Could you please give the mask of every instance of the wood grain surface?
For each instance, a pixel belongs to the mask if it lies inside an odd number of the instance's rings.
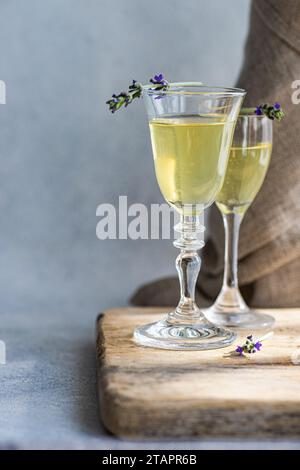
[[[139,308],[117,308],[105,312],[97,319],[97,345],[98,387],[101,418],[106,428],[112,433],[123,438],[127,438],[210,437],[260,437],[269,438],[300,437],[300,309],[261,310],[276,317],[276,322],[273,338],[264,343],[262,351],[245,358],[234,356],[229,353],[252,331],[238,331],[238,339],[233,345],[226,348],[207,351],[173,351],[148,348],[136,345],[132,338],[134,328],[138,325],[158,320],[167,309]]]

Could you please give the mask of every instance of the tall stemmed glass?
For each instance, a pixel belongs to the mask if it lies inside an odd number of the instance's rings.
[[[272,137],[273,133],[272,120],[265,116],[249,115],[240,115],[237,121],[225,179],[221,191],[217,194],[216,203],[222,215],[225,229],[225,256],[223,285],[221,291],[214,304],[206,312],[206,316],[212,321],[221,326],[244,328],[266,328],[272,326],[274,322],[273,317],[260,313],[248,307],[240,293],[238,285],[238,245],[240,224],[246,212],[262,185],[269,165],[272,149]]]
[[[171,84],[167,90],[152,90],[150,86],[142,88],[149,120],[156,175],[161,191],[167,202],[180,213],[180,222],[175,228],[180,234],[173,244],[181,251],[175,263],[179,276],[181,291],[181,296],[178,306],[161,321],[136,328],[134,335],[135,340],[140,344],[157,348],[194,350],[219,348],[230,344],[235,338],[235,333],[218,327],[207,321],[195,300],[195,286],[200,268],[200,259],[197,251],[205,245],[201,238],[204,227],[199,220],[205,208],[212,204],[223,183],[235,124],[245,92],[239,89],[204,86],[198,83]]]

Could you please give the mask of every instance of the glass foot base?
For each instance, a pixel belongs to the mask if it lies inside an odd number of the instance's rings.
[[[249,333],[251,333],[251,329],[263,329],[270,328],[275,324],[275,320],[271,315],[264,314],[252,309],[240,312],[230,311],[232,312],[224,311],[220,311],[213,306],[208,309],[202,310],[208,320],[221,327],[225,327],[245,329],[249,329]]]
[[[155,323],[148,324],[137,328],[134,332],[134,340],[140,345],[155,348],[175,350],[204,350],[220,348],[228,346],[237,338],[235,333],[216,326],[205,320],[199,320],[199,323],[170,325],[165,319]]]

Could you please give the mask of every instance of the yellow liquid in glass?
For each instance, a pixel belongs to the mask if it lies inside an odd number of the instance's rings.
[[[220,122],[220,117],[185,116],[175,117],[158,118],[149,122],[150,128],[156,175],[161,192],[170,205],[174,206],[179,212],[187,214],[188,210],[192,210],[193,215],[201,212],[213,202],[222,185],[226,169],[233,132],[234,122]]]
[[[224,182],[221,190],[217,196],[216,201],[218,207],[222,213],[230,213],[234,212],[243,214],[247,209],[254,199],[262,185],[269,165],[272,149],[272,143],[261,143],[252,147],[231,147],[229,160]]]

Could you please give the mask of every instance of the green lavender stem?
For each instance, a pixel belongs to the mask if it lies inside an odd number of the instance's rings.
[[[254,107],[243,107],[245,108],[241,108],[239,115],[243,116],[244,115],[251,115],[255,114],[256,108]]]

